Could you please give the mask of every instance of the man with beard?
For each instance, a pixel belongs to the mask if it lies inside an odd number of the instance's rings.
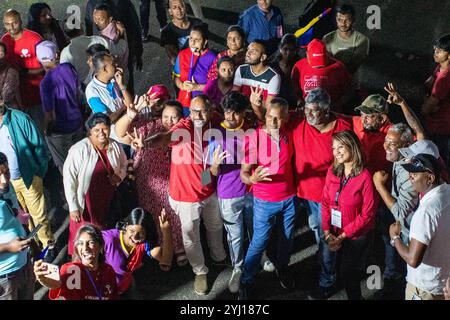
[[[179,121],[169,132],[157,134],[146,139],[146,146],[167,146],[172,142],[172,153],[169,183],[169,202],[172,208],[180,218],[184,245],[186,254],[195,275],[194,290],[198,295],[205,295],[208,290],[207,274],[209,270],[205,263],[202,245],[200,239],[200,219],[202,219],[206,229],[207,239],[211,257],[216,263],[222,263],[226,256],[223,243],[223,223],[219,213],[219,205],[210,169],[212,147],[211,143],[212,133],[210,129],[221,123],[214,123],[213,114],[210,101],[203,93],[191,99],[190,112],[190,117]]]
[[[321,268],[318,289],[309,296],[314,299],[325,299],[331,296],[335,291],[336,276],[333,269],[335,264],[323,239],[321,205],[323,187],[325,183],[325,178],[328,170],[334,159],[331,146],[333,133],[341,131],[351,130],[351,118],[330,111],[330,97],[326,91],[320,87],[311,90],[305,100],[304,115],[293,131],[293,137],[295,152],[295,166],[297,185],[297,196],[305,202],[308,213],[308,220],[310,228],[314,231],[316,243],[319,247],[318,255]]]
[[[392,125],[389,120],[388,115],[388,107],[386,99],[382,96],[378,94],[374,94],[367,97],[360,106],[356,107],[354,111],[359,111],[361,115],[352,117],[353,129],[361,142],[365,158],[365,163],[368,169],[372,174],[377,171],[382,170],[386,172],[390,172],[392,167],[391,163],[386,158],[386,153],[383,146],[387,132]]]
[[[343,63],[346,67],[350,74],[354,74],[367,57],[369,52],[369,39],[361,33],[353,29],[353,25],[355,20],[355,11],[352,5],[344,4],[336,8],[336,18],[337,30],[331,32],[325,35],[322,40],[326,46],[327,51],[335,58]]]
[[[268,64],[268,55],[264,44],[261,41],[257,40],[251,43],[248,47],[245,59],[245,64],[241,65],[236,71],[232,90],[239,91],[250,98],[251,105],[261,106],[265,107],[279,94],[281,79],[279,75]]]
[[[230,92],[233,86],[234,75],[235,73],[234,63],[231,57],[225,56],[218,60],[217,64],[218,78],[212,80],[208,80],[207,84],[203,90],[203,93],[207,95],[210,99],[216,109],[220,109],[220,105],[222,98]]]
[[[207,75],[210,67],[214,61],[216,56],[208,47],[207,29],[202,25],[192,27],[188,41],[189,43],[189,47],[180,51],[174,64],[173,72],[175,84],[180,91],[179,91],[177,100],[185,107],[184,112],[185,117],[189,114],[188,110],[192,98],[202,93],[207,81]]]
[[[21,16],[16,10],[11,9],[6,11],[3,17],[3,23],[7,33],[3,35],[1,40],[6,46],[6,60],[11,64],[19,71],[20,83],[20,90],[24,111],[29,114],[38,126],[41,133],[43,133],[44,125],[44,115],[42,111],[39,85],[44,76],[43,69],[36,57],[35,48],[38,43],[42,41],[42,37],[38,34],[30,30],[23,28]]]

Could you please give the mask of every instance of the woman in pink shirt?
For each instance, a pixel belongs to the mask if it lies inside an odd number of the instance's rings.
[[[322,200],[322,212],[324,239],[330,251],[339,255],[340,267],[340,272],[349,300],[362,300],[360,284],[361,275],[363,271],[369,248],[371,231],[374,227],[377,204],[377,200],[371,174],[364,166],[361,145],[356,135],[351,131],[343,131],[333,134],[333,150],[334,162],[327,173]]]

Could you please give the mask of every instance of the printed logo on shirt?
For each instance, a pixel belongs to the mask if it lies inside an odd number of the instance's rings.
[[[27,48],[23,48],[21,51],[21,58],[30,58],[31,56],[31,54],[30,54],[28,49]]]
[[[316,57],[323,56],[323,54],[318,53],[320,54],[317,53],[313,53],[313,57]]]
[[[304,89],[303,87],[304,92],[308,92],[318,87],[318,78],[315,74],[314,76],[305,76],[304,83]]]

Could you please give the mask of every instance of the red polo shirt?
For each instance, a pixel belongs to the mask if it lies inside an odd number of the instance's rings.
[[[364,130],[361,117],[359,116],[353,116],[352,119],[353,125],[353,129],[356,134],[361,142],[362,147],[365,159],[366,168],[373,174],[377,171],[382,170],[388,172],[392,172],[392,163],[386,159],[386,153],[383,145],[384,143],[385,137],[392,124],[388,121],[376,132],[368,132]]]
[[[375,224],[375,216],[378,203],[378,197],[372,180],[372,176],[368,170],[364,169],[358,176],[350,177],[340,193],[338,201],[338,205],[336,205],[335,200],[336,193],[339,189],[341,184],[341,179],[334,175],[330,166],[326,177],[322,201],[322,226],[324,231],[334,230],[338,234],[345,232],[346,236],[351,239],[355,239],[366,234],[374,228]],[[331,225],[331,209],[339,210],[342,214],[342,229]]]
[[[271,181],[267,181],[259,182],[253,185],[253,193],[256,198],[267,201],[274,202],[278,202],[286,200],[295,195],[294,179],[292,159],[294,152],[292,134],[292,130],[283,130],[280,134],[280,141],[276,142],[260,125],[253,133],[249,134],[245,141],[245,163],[250,164],[254,164],[254,170],[260,165],[269,169]]]
[[[200,130],[195,130],[194,125],[190,118],[180,120],[171,130],[173,139],[177,138],[178,142],[174,142],[172,146],[171,162],[169,184],[169,194],[172,199],[176,201],[187,202],[199,202],[204,200],[213,194],[215,190],[213,182],[202,187],[201,175],[204,170],[204,158],[208,153],[208,141],[203,141],[204,132],[210,128],[205,126]],[[199,135],[200,132],[202,136],[195,138],[195,134]],[[212,182],[214,178],[210,174]],[[206,165],[207,170],[210,165]]]
[[[352,126],[351,122],[351,118],[346,116],[337,114],[334,127],[329,131],[322,133],[314,127],[308,124],[307,120],[303,119],[293,132],[293,136],[295,152],[295,164],[297,183],[297,193],[298,197],[316,202],[320,202],[322,198],[322,193],[326,175],[329,167],[333,163],[332,140],[332,135],[336,132],[347,130],[351,130]]]

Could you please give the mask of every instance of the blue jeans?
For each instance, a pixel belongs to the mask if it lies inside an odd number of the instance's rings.
[[[308,214],[308,220],[309,226],[314,233],[316,241],[318,245],[318,250],[319,262],[321,269],[319,277],[319,285],[322,287],[329,287],[333,285],[336,281],[336,253],[329,250],[327,243],[323,240],[322,218],[321,207],[321,203],[316,202],[308,200],[306,200],[306,206]]]
[[[233,266],[233,268],[241,268],[243,264],[243,218],[245,210],[245,196],[228,199],[222,199],[218,198],[221,216],[227,233],[227,240],[229,248],[230,256]]]
[[[244,271],[241,280],[242,284],[252,283],[259,270],[262,255],[267,246],[272,229],[275,225],[278,229],[278,241],[276,257],[274,263],[277,269],[283,269],[287,267],[289,262],[292,247],[294,226],[295,211],[294,196],[286,200],[278,202],[273,202],[265,201],[254,197],[254,209],[253,225],[254,233],[244,261]]]
[[[403,261],[397,252],[395,248],[390,245],[390,240],[389,229],[391,224],[395,222],[395,219],[391,212],[384,206],[380,206],[377,211],[379,227],[381,231],[381,236],[384,244],[385,254],[385,269],[383,275],[385,279],[394,279],[406,276],[406,267]]]
[[[246,194],[245,199],[245,210],[243,216],[244,223],[246,228],[247,228],[247,235],[250,242],[253,236],[253,206],[254,200],[253,193],[251,192]]]

